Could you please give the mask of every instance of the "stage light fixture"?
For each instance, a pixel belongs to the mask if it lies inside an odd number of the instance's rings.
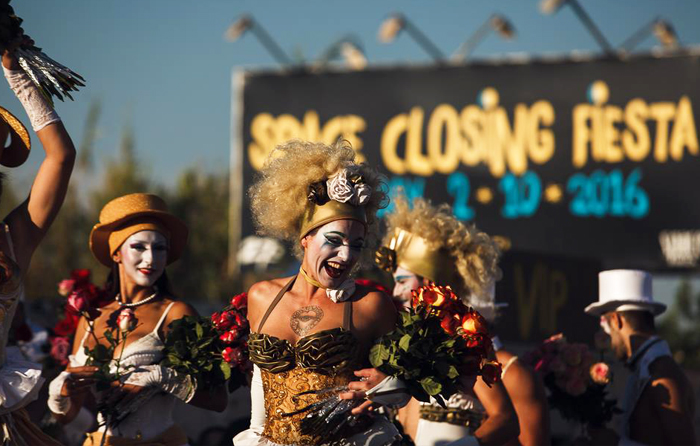
[[[482,40],[486,37],[489,32],[494,31],[504,39],[509,40],[515,37],[515,29],[511,22],[504,16],[499,14],[493,14],[466,40],[461,44],[453,54],[452,59],[455,62],[461,62],[467,59]]]
[[[441,50],[416,26],[401,13],[392,13],[382,23],[378,32],[378,40],[382,43],[392,43],[401,32],[405,31],[437,62],[443,62],[445,57]]]
[[[223,36],[227,41],[234,42],[240,38],[248,31],[252,32],[273,58],[282,65],[292,65],[292,60],[259,23],[250,15],[242,15],[228,27]]]

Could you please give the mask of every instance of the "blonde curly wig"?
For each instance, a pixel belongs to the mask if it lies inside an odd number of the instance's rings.
[[[356,165],[365,183],[372,188],[371,198],[364,206],[368,222],[368,235],[376,234],[376,212],[387,205],[388,201],[383,178],[376,170],[365,164],[355,165],[355,153],[347,141],[341,140],[332,145],[296,140],[291,140],[275,148],[268,158],[255,183],[249,191],[253,216],[259,234],[286,240],[292,243],[299,258],[304,254],[299,239],[303,216],[308,207],[313,205],[307,199],[309,186],[315,183],[326,180],[343,168]]]
[[[449,205],[432,206],[429,201],[421,198],[414,199],[412,208],[404,196],[400,194],[393,200],[394,211],[386,216],[387,233],[382,244],[388,246],[396,228],[399,228],[423,238],[430,249],[438,250],[443,249],[447,251],[454,262],[456,273],[452,283],[439,285],[449,285],[464,299],[471,295],[469,303],[476,306],[493,305],[488,292],[493,283],[501,278],[501,269],[497,266],[502,252],[496,242],[484,232],[479,232],[474,225],[466,225],[455,218]]]

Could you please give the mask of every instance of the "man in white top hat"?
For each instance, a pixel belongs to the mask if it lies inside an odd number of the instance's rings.
[[[611,347],[617,358],[625,362],[631,373],[628,381],[622,406],[623,410],[621,431],[620,435],[609,429],[590,429],[592,444],[601,445],[695,445],[696,441],[693,425],[695,404],[692,387],[683,372],[673,359],[667,343],[656,335],[654,317],[664,312],[667,306],[653,300],[651,275],[645,271],[633,270],[610,270],[599,273],[599,300],[585,308],[586,313],[600,317],[601,326],[610,336]]]

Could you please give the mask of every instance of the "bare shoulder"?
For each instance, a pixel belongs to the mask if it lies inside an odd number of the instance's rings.
[[[503,377],[503,381],[508,393],[514,396],[519,395],[523,397],[537,393],[538,383],[538,378],[534,371],[526,365],[510,352],[502,350],[499,350],[496,354],[497,359],[504,369],[509,362],[512,361],[508,367]]]
[[[252,285],[247,292],[248,312],[248,320],[255,326],[281,289],[293,278],[291,277],[281,278],[258,282]]]
[[[192,306],[185,302],[176,300],[168,299],[164,299],[163,305],[166,309],[171,303],[172,305],[166,319],[166,323],[171,321],[180,319],[186,316],[198,316],[198,312]]]

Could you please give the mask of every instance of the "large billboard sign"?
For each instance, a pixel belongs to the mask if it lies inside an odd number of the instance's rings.
[[[242,106],[237,125],[245,185],[249,184],[275,145],[292,138],[332,142],[341,136],[349,141],[361,158],[386,173],[390,188],[402,188],[411,197],[425,196],[436,202],[450,202],[458,219],[473,221],[488,233],[507,237],[516,251],[592,259],[607,267],[638,267],[651,269],[697,266],[700,255],[700,205],[694,191],[700,190],[700,152],[696,120],[700,113],[700,60],[696,55],[662,58],[643,57],[626,60],[567,61],[419,67],[378,68],[359,72],[240,72],[238,93]],[[252,233],[247,203],[243,203],[245,232]]]

